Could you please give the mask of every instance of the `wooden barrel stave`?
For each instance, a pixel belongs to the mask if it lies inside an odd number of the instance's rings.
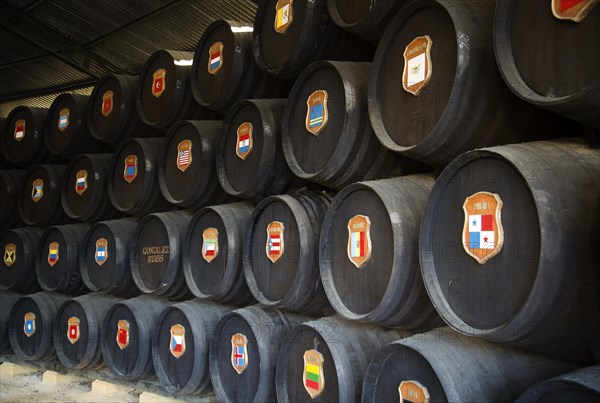
[[[515,401],[516,403],[535,402],[556,402],[570,400],[582,403],[590,403],[597,402],[600,398],[600,384],[598,380],[600,377],[600,364],[594,366],[580,369],[539,383],[530,387],[519,396]]]
[[[25,177],[25,170],[0,170],[0,229],[14,228],[22,226],[23,222],[19,214],[15,214],[18,208],[19,198],[21,197],[23,185]]]
[[[8,330],[10,326],[9,322],[11,309],[17,301],[18,299],[22,297],[22,294],[17,293],[10,291],[4,290],[0,290],[0,303],[4,308],[0,310],[0,353],[11,353],[12,351],[10,344],[8,333]]]
[[[32,227],[9,229],[0,235],[0,252],[4,257],[0,266],[1,270],[0,281],[0,289],[28,293],[34,292],[40,290],[35,270],[38,254],[39,243],[44,230]]]
[[[52,225],[72,222],[72,220],[66,216],[60,201],[61,195],[61,186],[66,170],[66,165],[38,165],[27,170],[21,196],[20,197],[18,208],[19,215],[25,224],[30,226],[45,227]],[[41,185],[41,196],[38,190]]]

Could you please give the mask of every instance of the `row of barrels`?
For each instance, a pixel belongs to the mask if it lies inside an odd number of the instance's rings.
[[[168,392],[178,395],[206,395],[214,391],[220,402],[251,401],[272,401],[291,402],[312,400],[354,402],[409,401],[413,402],[444,401],[558,401],[567,398],[582,402],[595,402],[600,396],[600,389],[597,382],[600,366],[582,368],[578,365],[462,336],[447,328],[439,328],[427,333],[415,334],[351,323],[335,317],[314,319],[258,305],[239,309],[195,300],[174,304],[151,295],[122,301],[103,294],[91,294],[71,299],[59,294],[43,292],[20,297],[2,292],[0,296],[11,309],[9,318],[3,318],[3,343],[7,337],[16,355],[26,360],[48,359],[56,354],[63,365],[70,369],[98,368],[105,364],[117,379],[151,379],[155,374]],[[479,382],[484,373],[488,381]]]

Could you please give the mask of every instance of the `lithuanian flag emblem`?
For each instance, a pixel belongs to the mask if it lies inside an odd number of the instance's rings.
[[[303,383],[304,387],[311,397],[313,399],[320,395],[323,391],[325,385],[325,381],[323,371],[323,367],[324,359],[321,353],[313,349],[314,350],[307,350],[304,354],[304,364]]]

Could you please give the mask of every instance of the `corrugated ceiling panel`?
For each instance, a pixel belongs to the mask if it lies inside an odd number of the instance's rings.
[[[18,106],[23,105],[35,107],[49,108],[52,103],[57,96],[65,92],[86,95],[90,95],[94,87],[92,86],[53,93],[42,96],[19,99],[2,103],[0,103],[0,117],[7,117],[12,110]]]
[[[0,65],[3,64],[10,63],[25,59],[28,59],[46,54],[46,52],[42,49],[19,36],[11,32],[4,29],[0,26]]]

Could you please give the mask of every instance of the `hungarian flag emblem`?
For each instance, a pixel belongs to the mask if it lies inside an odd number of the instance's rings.
[[[291,25],[293,21],[293,0],[279,0],[276,4],[276,12],[274,24],[274,28],[276,32],[283,34],[288,30]]]
[[[357,215],[350,219],[347,226],[348,230],[348,236],[347,253],[350,260],[357,268],[360,268],[370,259],[372,247],[370,233],[371,223],[369,217],[361,215]]]
[[[165,90],[166,84],[166,69],[157,69],[153,74],[152,94],[157,98],[161,96]]]
[[[600,1],[600,0],[551,0],[551,7],[553,15],[557,18],[563,20],[570,20],[576,22],[581,22]]]
[[[231,339],[232,350],[231,355],[231,363],[234,369],[238,374],[242,374],[247,367],[248,363],[247,340],[246,336],[240,333],[236,333],[238,334],[233,335]]]
[[[418,96],[427,85],[431,79],[432,73],[431,50],[433,42],[429,35],[417,37],[406,46],[404,54],[403,86],[404,90],[416,96]]]
[[[5,245],[4,258],[4,262],[7,267],[9,267],[13,265],[15,261],[16,257],[16,245],[13,243],[8,243]]]
[[[180,171],[185,172],[192,162],[192,142],[186,139],[182,141],[178,144],[177,157],[177,166]]]
[[[103,95],[102,109],[101,111],[103,116],[108,117],[112,111],[113,109],[113,98],[114,94],[113,91],[108,90],[110,91],[106,91]]]
[[[310,95],[307,100],[306,129],[311,133],[316,136],[324,129],[328,122],[328,107],[327,109],[328,93],[324,90],[317,90]]]
[[[87,179],[88,174],[86,170],[79,170],[76,174],[76,183],[75,190],[77,194],[81,196],[87,189],[88,188]]]
[[[237,141],[236,154],[240,159],[245,160],[251,152],[253,147],[253,127],[252,123],[244,122],[238,127],[237,132]]]
[[[208,68],[208,72],[214,75],[218,73],[223,65],[223,51],[224,47],[223,43],[219,41],[214,43],[209,49]]]
[[[76,317],[72,317],[68,319],[67,336],[68,340],[73,344],[74,344],[79,340],[80,336],[80,320]]]
[[[483,264],[499,253],[502,247],[504,239],[504,235],[501,220],[501,210],[503,204],[499,195],[486,192],[478,192],[466,198],[463,207],[465,217],[462,236],[463,247],[467,254],[474,258],[478,263]]]
[[[170,351],[173,356],[178,359],[185,353],[186,346],[185,345],[185,328],[178,324],[171,326],[170,332],[171,336],[170,347]]]
[[[413,380],[403,381],[399,384],[398,390],[400,398],[400,402],[406,402],[425,403],[429,402],[430,398],[428,391],[425,387],[418,382]]]
[[[117,333],[116,340],[117,344],[121,350],[125,349],[129,343],[129,330],[130,324],[125,320],[119,320],[117,326]]]
[[[23,329],[24,333],[27,337],[31,337],[36,331],[36,325],[35,321],[37,316],[33,313],[29,312],[24,315],[24,325]]]
[[[58,262],[59,258],[59,246],[60,246],[58,242],[53,242],[49,244],[49,251],[47,260],[50,266],[53,267]]]
[[[137,156],[135,155],[130,155],[125,159],[124,174],[124,180],[129,183],[130,183],[136,178],[138,170],[137,169]]]
[[[32,200],[37,203],[42,198],[44,193],[43,191],[44,183],[42,179],[37,179],[33,181],[32,186]]]
[[[266,252],[268,259],[275,263],[283,255],[284,251],[284,232],[285,228],[283,223],[276,221],[272,221],[267,227],[266,232],[267,230]]]
[[[202,257],[209,263],[210,263],[217,257],[218,253],[218,229],[210,227],[203,231]]]
[[[98,265],[101,266],[105,263],[108,257],[107,245],[108,243],[106,239],[104,238],[99,238],[96,242],[95,260]]]
[[[19,142],[20,141],[25,137],[26,123],[25,119],[20,119],[15,122],[14,139]]]
[[[64,132],[67,128],[69,125],[69,120],[70,110],[67,108],[62,108],[59,113],[58,126],[59,131]]]
[[[315,350],[306,350],[303,357],[304,359],[303,384],[305,389],[313,400],[315,398],[323,392],[325,385],[323,370],[324,359],[321,353]]]

